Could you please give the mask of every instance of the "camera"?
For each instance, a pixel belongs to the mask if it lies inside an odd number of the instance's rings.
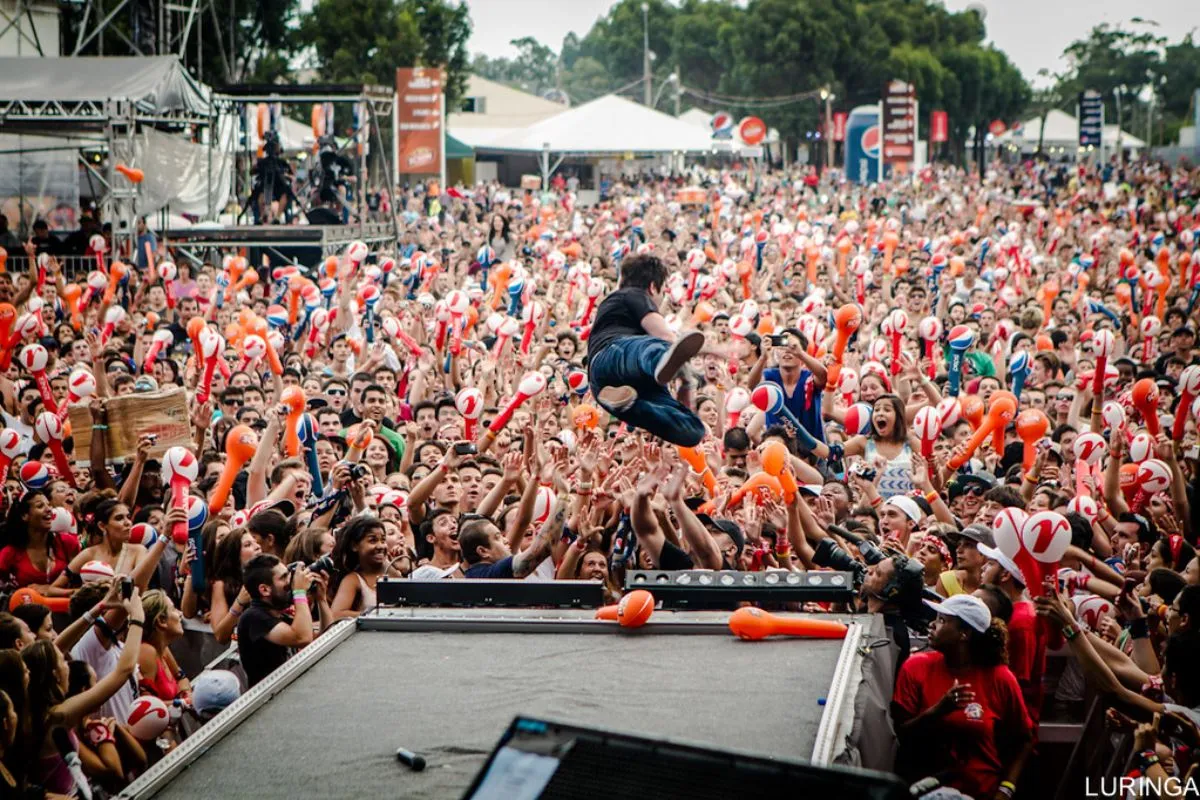
[[[367,468],[363,465],[358,463],[352,463],[349,467],[351,479],[356,481],[367,476],[368,472]]]
[[[331,576],[334,571],[334,563],[331,555],[327,554],[322,556],[309,565],[310,572],[319,572]]]
[[[121,579],[121,589],[122,597],[126,600],[130,599],[132,595],[134,584],[132,578],[129,576],[123,576]]]
[[[454,450],[455,454],[460,456],[477,454],[477,448],[475,444],[470,442],[462,442],[454,444]]]
[[[873,481],[877,474],[875,469],[871,468],[860,462],[852,464],[849,468],[850,475],[858,477],[866,481]]]

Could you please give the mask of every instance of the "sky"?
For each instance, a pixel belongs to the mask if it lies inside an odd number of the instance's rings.
[[[1195,29],[1200,39],[1200,0],[1001,0],[943,0],[948,8],[958,11],[973,5],[982,5],[987,11],[986,24],[990,41],[1007,54],[1028,79],[1040,85],[1036,77],[1039,70],[1062,71],[1067,66],[1061,57],[1062,50],[1076,39],[1084,38],[1094,25],[1105,22],[1115,25],[1136,16],[1159,23],[1156,30],[1173,42]],[[474,28],[469,47],[471,53],[483,53],[491,57],[515,55],[509,40],[530,35],[557,51],[564,36],[572,30],[582,37],[599,17],[604,16],[617,0],[465,0],[471,11]]]

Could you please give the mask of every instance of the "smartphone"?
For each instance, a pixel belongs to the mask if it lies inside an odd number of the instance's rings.
[[[454,450],[455,454],[460,456],[477,454],[477,448],[475,444],[470,442],[462,442],[454,445]]]
[[[134,584],[132,578],[128,576],[124,576],[121,580],[123,584],[121,589],[123,598],[127,600],[131,598]]]

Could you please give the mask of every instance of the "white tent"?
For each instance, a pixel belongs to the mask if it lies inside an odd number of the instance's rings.
[[[1064,153],[1077,152],[1079,137],[1078,123],[1075,117],[1061,110],[1053,109],[1046,116],[1045,134],[1042,138],[1043,148],[1060,148]],[[1030,152],[1036,149],[1042,129],[1041,117],[1034,117],[996,137],[995,144],[1000,147],[1011,146]],[[1106,150],[1113,150],[1117,147],[1118,129],[1117,125],[1105,125],[1102,132],[1102,141]],[[1147,146],[1143,140],[1127,132],[1123,132],[1120,137],[1121,147],[1125,149],[1139,150]]]
[[[713,114],[698,108],[692,108],[680,115],[677,119],[703,128],[707,130],[711,130],[711,121]]]
[[[312,131],[311,125],[290,118],[282,115],[278,122],[277,129],[282,147],[285,152],[292,153],[311,149],[315,141]],[[257,126],[252,125],[250,132],[251,142],[249,147],[253,150],[257,150],[261,143],[257,134]]]
[[[477,146],[481,150],[534,153],[547,152],[564,155],[656,154],[680,152],[700,152],[710,150],[711,142],[707,131],[689,123],[618,96],[610,94],[543,120],[526,128],[508,132]]]

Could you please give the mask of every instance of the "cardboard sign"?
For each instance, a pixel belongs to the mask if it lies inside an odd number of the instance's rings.
[[[106,399],[108,431],[93,431],[91,414],[86,403],[69,406],[68,412],[74,444],[74,460],[80,465],[89,466],[91,438],[93,433],[106,435],[107,458],[110,463],[122,463],[133,459],[136,454],[139,436],[144,433],[157,434],[157,440],[150,450],[150,459],[160,459],[168,448],[175,446],[194,447],[186,393],[183,389],[177,388],[168,391],[153,393],[138,393]]]

